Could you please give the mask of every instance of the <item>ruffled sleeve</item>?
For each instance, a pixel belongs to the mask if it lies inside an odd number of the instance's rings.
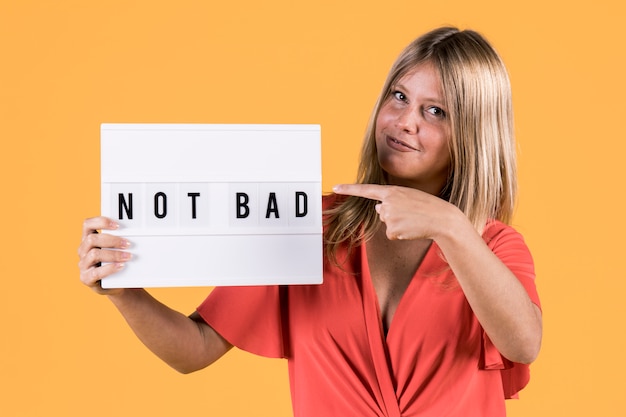
[[[490,222],[482,235],[486,243],[498,257],[513,273],[524,287],[532,302],[541,308],[540,302],[535,283],[535,273],[533,259],[521,235],[512,228],[499,222]],[[518,398],[518,393],[528,384],[530,377],[529,365],[512,362],[502,356],[483,330],[482,337],[483,341],[482,346],[481,369],[490,370],[499,370],[501,374],[505,399]]]
[[[283,333],[283,319],[281,311],[281,294],[286,288],[275,286],[253,286],[249,287],[216,287],[196,310],[208,324],[231,344],[250,353],[272,358],[283,358],[287,355]]]
[[[512,362],[502,356],[485,333],[483,332],[482,358],[480,368],[486,370],[499,370],[501,375],[503,386],[504,395],[505,399],[511,399],[518,398],[518,394],[528,383],[530,379],[530,372],[529,365]]]

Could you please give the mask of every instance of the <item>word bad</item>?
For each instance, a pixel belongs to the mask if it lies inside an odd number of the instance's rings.
[[[236,192],[236,216],[239,220],[250,216],[249,195],[243,192]],[[295,217],[298,218],[305,217],[308,212],[308,197],[306,193],[302,191],[295,191]],[[276,218],[280,218],[276,192],[270,192],[267,199],[265,218],[268,219],[272,216]],[[195,200],[192,206],[192,217],[195,216]],[[188,195],[200,196],[199,193],[189,193]]]

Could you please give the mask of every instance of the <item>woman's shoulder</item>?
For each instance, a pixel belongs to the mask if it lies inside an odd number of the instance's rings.
[[[486,224],[482,234],[483,239],[492,250],[497,246],[501,246],[520,245],[526,248],[526,244],[523,235],[513,226],[491,218]]]

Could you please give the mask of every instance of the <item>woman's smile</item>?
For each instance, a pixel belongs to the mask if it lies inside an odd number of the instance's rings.
[[[420,150],[414,147],[403,141],[397,139],[393,137],[387,135],[386,138],[387,143],[389,147],[398,151],[403,152],[409,152],[413,151],[416,152],[420,152]]]

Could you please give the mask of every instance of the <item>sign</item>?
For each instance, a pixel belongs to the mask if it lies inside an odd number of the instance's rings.
[[[130,239],[133,258],[122,271],[104,279],[101,285],[106,288],[243,285],[317,284],[322,282],[321,139],[319,125],[215,125],[171,124],[102,124],[101,129],[101,214],[119,222],[121,227],[113,233]]]

